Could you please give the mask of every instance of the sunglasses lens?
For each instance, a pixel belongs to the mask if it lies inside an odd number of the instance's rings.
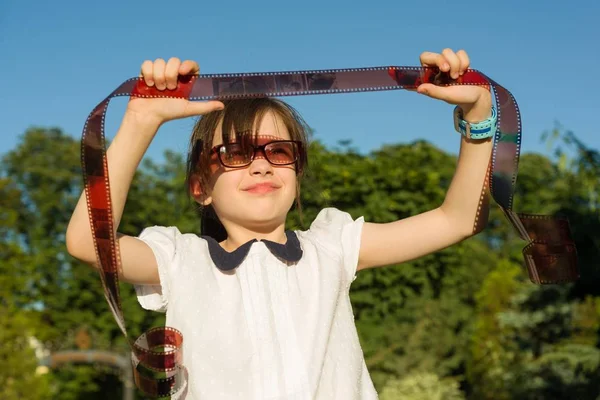
[[[295,162],[297,158],[297,148],[296,143],[292,142],[274,142],[276,143],[271,143],[265,146],[265,153],[268,160],[271,164],[282,165],[291,164]]]
[[[250,163],[252,156],[253,148],[249,146],[244,146],[238,143],[230,143],[220,147],[219,152],[219,157],[223,164],[229,167],[237,167],[246,165]]]

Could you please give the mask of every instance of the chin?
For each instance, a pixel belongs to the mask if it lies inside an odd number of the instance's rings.
[[[233,198],[220,210],[224,218],[228,220],[251,229],[267,230],[274,229],[285,223],[287,215],[293,204],[295,197],[288,199],[287,198],[266,196],[267,197],[245,198]]]
[[[240,209],[241,213],[238,216],[240,221],[244,221],[249,227],[264,228],[269,228],[267,229],[275,228],[285,222],[287,214],[286,210],[276,208],[272,206],[260,206],[256,207],[250,207],[247,209]]]
[[[251,210],[246,214],[242,216],[244,220],[248,222],[253,225],[261,226],[278,224],[285,221],[286,215],[275,211],[271,209],[269,210]]]

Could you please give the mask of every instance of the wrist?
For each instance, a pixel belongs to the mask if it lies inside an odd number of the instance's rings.
[[[463,119],[468,122],[477,123],[485,120],[490,117],[492,113],[491,109],[492,105],[491,93],[486,90],[479,98],[475,103],[458,105],[462,109],[463,115]]]
[[[497,131],[497,116],[496,111],[492,105],[491,96],[489,92],[483,94],[473,103],[465,105],[460,105],[456,106],[453,113],[455,130],[468,140],[485,140],[494,137]]]
[[[163,122],[159,119],[149,114],[140,113],[134,110],[126,109],[123,119],[123,124],[131,125],[135,127],[138,132],[143,133],[154,135],[159,129]]]

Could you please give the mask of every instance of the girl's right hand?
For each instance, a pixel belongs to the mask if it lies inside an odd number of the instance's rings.
[[[219,101],[213,101],[201,102],[178,98],[144,98],[132,96],[127,107],[126,113],[133,114],[138,119],[155,124],[159,126],[168,121],[176,119],[206,114],[210,112],[223,109],[224,105]],[[169,91],[177,87],[179,75],[199,75],[199,64],[189,60],[182,62],[177,58],[171,58],[166,62],[160,58],[153,61],[147,60],[142,64],[140,76],[148,86],[152,86],[168,95]]]

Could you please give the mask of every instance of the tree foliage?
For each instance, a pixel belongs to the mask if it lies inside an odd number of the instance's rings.
[[[352,286],[351,298],[366,362],[383,399],[528,399],[597,399],[600,368],[600,290],[597,262],[600,256],[597,173],[600,169],[598,153],[571,137],[553,142],[555,147],[575,146],[568,160],[536,154],[522,155],[515,208],[519,211],[569,216],[580,255],[581,280],[572,285],[540,287],[530,284],[523,268],[521,250],[525,243],[518,239],[498,208],[493,206],[487,230],[455,246],[411,262],[361,272]],[[92,347],[128,356],[125,342],[106,305],[97,272],[71,258],[65,250],[64,232],[82,187],[79,142],[56,128],[33,128],[24,133],[17,147],[3,156],[0,165],[0,315],[0,387],[4,399],[112,399],[121,397],[121,383],[115,371],[95,366],[68,365],[37,375],[42,350],[52,352],[76,347],[75,335],[82,327],[92,332]],[[311,144],[309,168],[302,185],[302,210],[293,209],[288,220],[289,228],[307,228],[322,207],[334,206],[373,222],[388,222],[440,206],[455,168],[456,158],[423,141],[384,146],[368,155],[358,153],[348,141],[331,150],[317,140]],[[160,163],[147,159],[135,177],[119,230],[135,236],[148,225],[176,225],[184,232],[199,232],[199,220],[184,188],[184,158],[170,151]],[[123,306],[131,336],[164,323],[164,315],[141,310],[130,286],[122,284]],[[36,352],[31,339],[41,342]]]
[[[400,379],[392,378],[381,391],[380,400],[395,400],[399,399],[408,400],[464,400],[464,394],[460,391],[459,384],[455,381],[451,379],[441,380],[437,375],[430,373],[417,373]]]

